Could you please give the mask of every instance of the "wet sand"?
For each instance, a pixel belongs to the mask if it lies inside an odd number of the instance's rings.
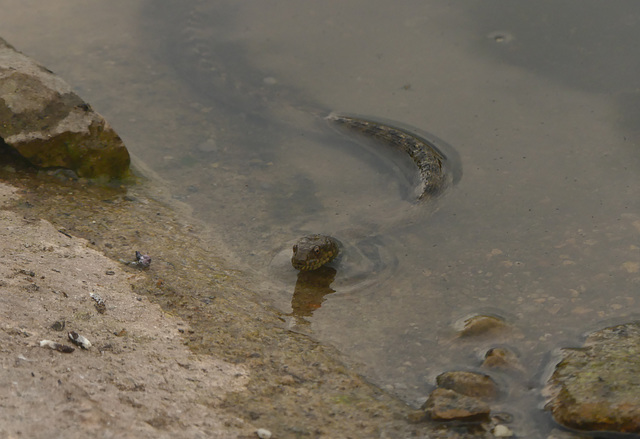
[[[59,230],[48,221],[6,210],[0,210],[0,272],[2,325],[0,329],[3,370],[0,380],[3,389],[0,436],[10,437],[158,437],[158,430],[176,437],[234,437],[253,431],[253,426],[213,408],[219,406],[227,393],[244,389],[248,381],[247,370],[240,365],[234,365],[209,355],[195,355],[185,346],[182,334],[189,331],[189,325],[181,318],[168,314],[147,298],[131,290],[146,277],[92,249],[88,241]],[[0,183],[0,199],[4,206],[20,201],[16,188]],[[87,350],[73,345],[67,336],[72,330],[88,339],[92,345]],[[44,339],[75,348],[72,353],[63,353],[40,346]],[[101,296],[106,308],[100,313],[90,294]]]

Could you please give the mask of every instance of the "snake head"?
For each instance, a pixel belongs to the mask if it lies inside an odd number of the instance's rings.
[[[294,268],[303,271],[308,271],[315,270],[334,259],[338,254],[339,251],[337,241],[332,237],[325,235],[311,235],[301,238],[293,247],[293,255],[291,261]]]

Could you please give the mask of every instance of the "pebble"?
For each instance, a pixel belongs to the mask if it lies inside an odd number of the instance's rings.
[[[488,404],[479,399],[460,394],[452,390],[441,388],[437,388],[430,394],[429,398],[422,408],[430,417],[432,420],[441,421],[450,421],[454,420],[467,421],[479,421],[488,419],[490,412],[490,408]]]
[[[512,431],[506,426],[501,424],[494,426],[493,433],[494,437],[511,437],[514,435]]]
[[[513,352],[506,348],[502,348],[493,348],[486,352],[482,367],[492,369],[498,369],[508,371],[524,372],[524,368],[520,362],[517,355]]]
[[[49,340],[43,340],[39,342],[40,347],[44,347],[64,353],[70,353],[74,352],[74,348]]]
[[[136,260],[136,264],[141,267],[144,268],[148,268],[150,265],[152,260],[150,256],[148,255],[142,254],[141,252],[137,251],[135,252]]]
[[[451,371],[440,374],[436,379],[438,387],[452,390],[460,394],[472,397],[487,399],[494,399],[498,394],[498,388],[496,383],[487,375],[473,372],[461,371]]]
[[[90,341],[85,337],[81,335],[74,331],[72,331],[68,333],[68,338],[75,344],[86,350],[90,348],[92,345]]]
[[[463,329],[459,332],[459,336],[463,338],[470,337],[476,337],[480,336],[491,335],[501,331],[508,327],[507,323],[502,318],[488,315],[475,315],[465,320]]]
[[[55,331],[60,331],[64,330],[66,324],[65,320],[60,320],[55,322],[49,327]]]
[[[256,434],[258,438],[263,439],[269,439],[272,437],[272,433],[268,430],[263,428],[260,428],[256,430]]]

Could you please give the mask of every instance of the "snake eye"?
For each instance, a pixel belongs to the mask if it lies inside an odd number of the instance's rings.
[[[313,251],[316,255],[320,254],[320,247],[318,246],[314,246]]]
[[[296,253],[298,249],[298,245],[296,244],[294,244],[293,247],[293,252]]]

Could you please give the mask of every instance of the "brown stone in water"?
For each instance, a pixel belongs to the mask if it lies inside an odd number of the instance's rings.
[[[428,416],[426,412],[425,411],[421,409],[422,410],[414,410],[410,412],[407,416],[407,418],[408,422],[413,423],[419,423],[427,420]]]
[[[465,320],[463,329],[459,333],[459,337],[472,337],[488,335],[500,332],[509,326],[507,324],[503,319],[497,317],[484,315],[476,315]]]
[[[516,354],[510,350],[505,348],[491,348],[485,355],[485,359],[482,364],[482,367],[492,369],[497,369],[515,372],[524,372],[524,368],[520,362]]]
[[[583,347],[578,349],[564,349],[562,353],[564,358],[558,363],[545,391],[551,398],[546,406],[557,422],[569,428],[586,431],[603,431],[640,434],[640,321],[608,328],[592,333],[587,339]]]
[[[75,93],[67,83],[17,50],[0,37],[0,122],[0,144],[5,143],[34,165],[43,168],[63,168],[73,170],[79,177],[94,178],[122,178],[128,174],[130,160],[128,151],[120,138],[105,120]]]
[[[494,399],[498,394],[498,388],[495,382],[487,375],[478,373],[462,371],[452,371],[441,374],[435,379],[439,387],[452,390],[460,394],[472,397],[487,399]]]
[[[422,407],[432,420],[449,421],[455,420],[468,421],[483,421],[488,419],[490,412],[490,408],[488,404],[481,400],[458,393],[452,390],[441,388],[437,388],[430,394],[429,398]]]

